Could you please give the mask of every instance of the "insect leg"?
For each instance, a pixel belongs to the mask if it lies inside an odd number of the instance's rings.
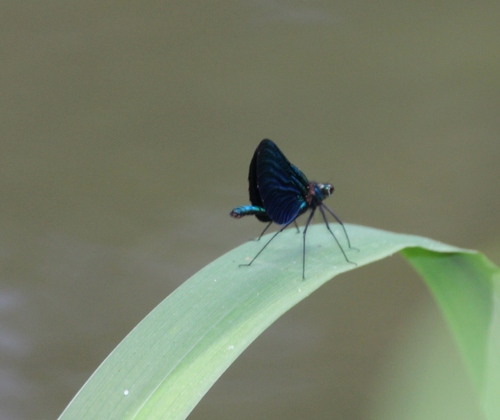
[[[275,237],[280,233],[293,222],[289,222],[289,223],[285,225],[272,236],[260,250],[249,263],[245,264],[241,264],[238,266],[250,266],[262,252]],[[270,224],[265,228],[267,229],[272,222],[270,222]]]
[[[258,242],[264,234],[271,225],[274,222],[270,221],[266,226],[257,239]]]
[[[323,206],[320,206],[319,208],[327,228],[335,240],[342,252],[346,261],[347,262],[353,264],[357,266],[357,264],[353,262],[348,259],[346,254],[338,239],[336,237],[330,227],[325,214],[324,211]],[[334,214],[335,213],[331,212],[339,223],[343,226],[343,225],[339,220]],[[349,246],[351,249],[350,243],[349,241]],[[345,227],[344,230],[345,232]]]
[[[309,225],[314,215],[316,208],[314,208],[316,207],[312,208],[311,212],[307,220],[303,233],[303,275],[302,277],[304,281],[305,279],[305,258],[306,238],[306,233]]]
[[[328,227],[328,224],[325,217],[323,209],[324,208],[332,215],[341,226],[344,232],[347,239],[348,245],[349,248],[354,249],[358,249],[353,247],[352,248],[350,240],[344,225],[342,221],[340,219],[329,207],[324,204],[321,204],[320,209],[323,215],[324,220]]]

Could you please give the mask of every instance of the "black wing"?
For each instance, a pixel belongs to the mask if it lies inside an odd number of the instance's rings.
[[[262,144],[267,140],[263,140],[259,145],[255,151],[250,164],[248,180],[249,182],[249,189],[250,201],[252,205],[257,207],[264,208],[262,200],[260,194],[258,186],[257,165],[257,160]],[[270,222],[272,219],[265,214],[255,214],[257,219],[263,222]]]
[[[305,176],[300,170],[290,163],[277,146],[270,140],[264,138],[257,148],[251,163],[249,176],[250,186],[250,197],[253,204],[264,208],[271,221],[283,225],[293,221],[309,207],[306,201],[309,186],[309,182]],[[256,200],[255,204],[252,199]]]

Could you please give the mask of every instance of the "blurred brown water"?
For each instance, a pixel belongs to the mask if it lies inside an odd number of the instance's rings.
[[[345,221],[426,236],[456,245],[485,251],[493,260],[500,261],[499,205],[500,109],[500,5],[495,3],[440,2],[307,2],[273,1],[126,3],[5,2],[0,7],[2,43],[0,170],[0,415],[1,419],[55,418],[97,366],[136,323],[187,278],[216,257],[261,232],[262,225],[251,218],[236,222],[227,215],[234,206],[247,203],[247,167],[260,139],[270,137],[309,178],[334,183],[337,192],[328,202]],[[253,418],[321,419],[430,418],[427,409],[439,418],[478,418],[479,412],[466,374],[446,328],[424,285],[402,260],[396,257],[339,277],[285,315],[248,349],[206,396],[192,414],[192,419]]]

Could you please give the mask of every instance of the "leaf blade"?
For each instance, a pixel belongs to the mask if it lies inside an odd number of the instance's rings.
[[[421,248],[408,248],[401,252],[421,275],[434,296],[456,340],[477,390],[485,413],[490,418],[497,418],[500,413],[500,402],[498,396],[500,385],[500,315],[499,311],[500,291],[500,270],[483,255],[478,253],[455,253],[438,255]]]
[[[61,418],[149,418],[154,417],[185,418],[212,385],[245,348],[281,315],[336,275],[355,268],[352,264],[347,264],[327,230],[321,224],[309,227],[307,239],[306,281],[301,281],[302,259],[301,246],[303,237],[292,231],[281,233],[251,267],[237,268],[239,264],[255,255],[264,242],[249,242],[227,253],[201,270],[177,289],[161,303],[119,344],[92,376],[62,414]],[[391,255],[405,248],[421,248],[444,253],[470,252],[422,237],[398,234],[354,225],[346,225],[353,244],[360,249],[359,254],[350,249],[350,258],[361,266]]]

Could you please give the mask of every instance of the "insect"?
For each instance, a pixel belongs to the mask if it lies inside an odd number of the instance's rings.
[[[268,139],[263,139],[260,143],[254,153],[249,170],[249,192],[251,205],[240,206],[233,209],[230,214],[233,218],[241,218],[245,216],[254,215],[259,221],[268,223],[258,239],[260,239],[273,222],[282,226],[266,243],[248,264],[240,264],[240,266],[250,266],[275,237],[292,223],[296,223],[296,219],[308,210],[311,209],[303,233],[303,263],[302,278],[305,279],[305,247],[307,230],[317,208],[319,208],[327,228],[335,240],[347,263],[356,264],[349,260],[342,246],[332,231],[326,218],[325,209],[331,214],[342,227],[347,239],[348,247],[352,248],[348,234],[342,222],[336,214],[324,204],[323,200],[332,194],[334,190],[333,185],[311,182],[297,167],[290,163],[274,142]]]

